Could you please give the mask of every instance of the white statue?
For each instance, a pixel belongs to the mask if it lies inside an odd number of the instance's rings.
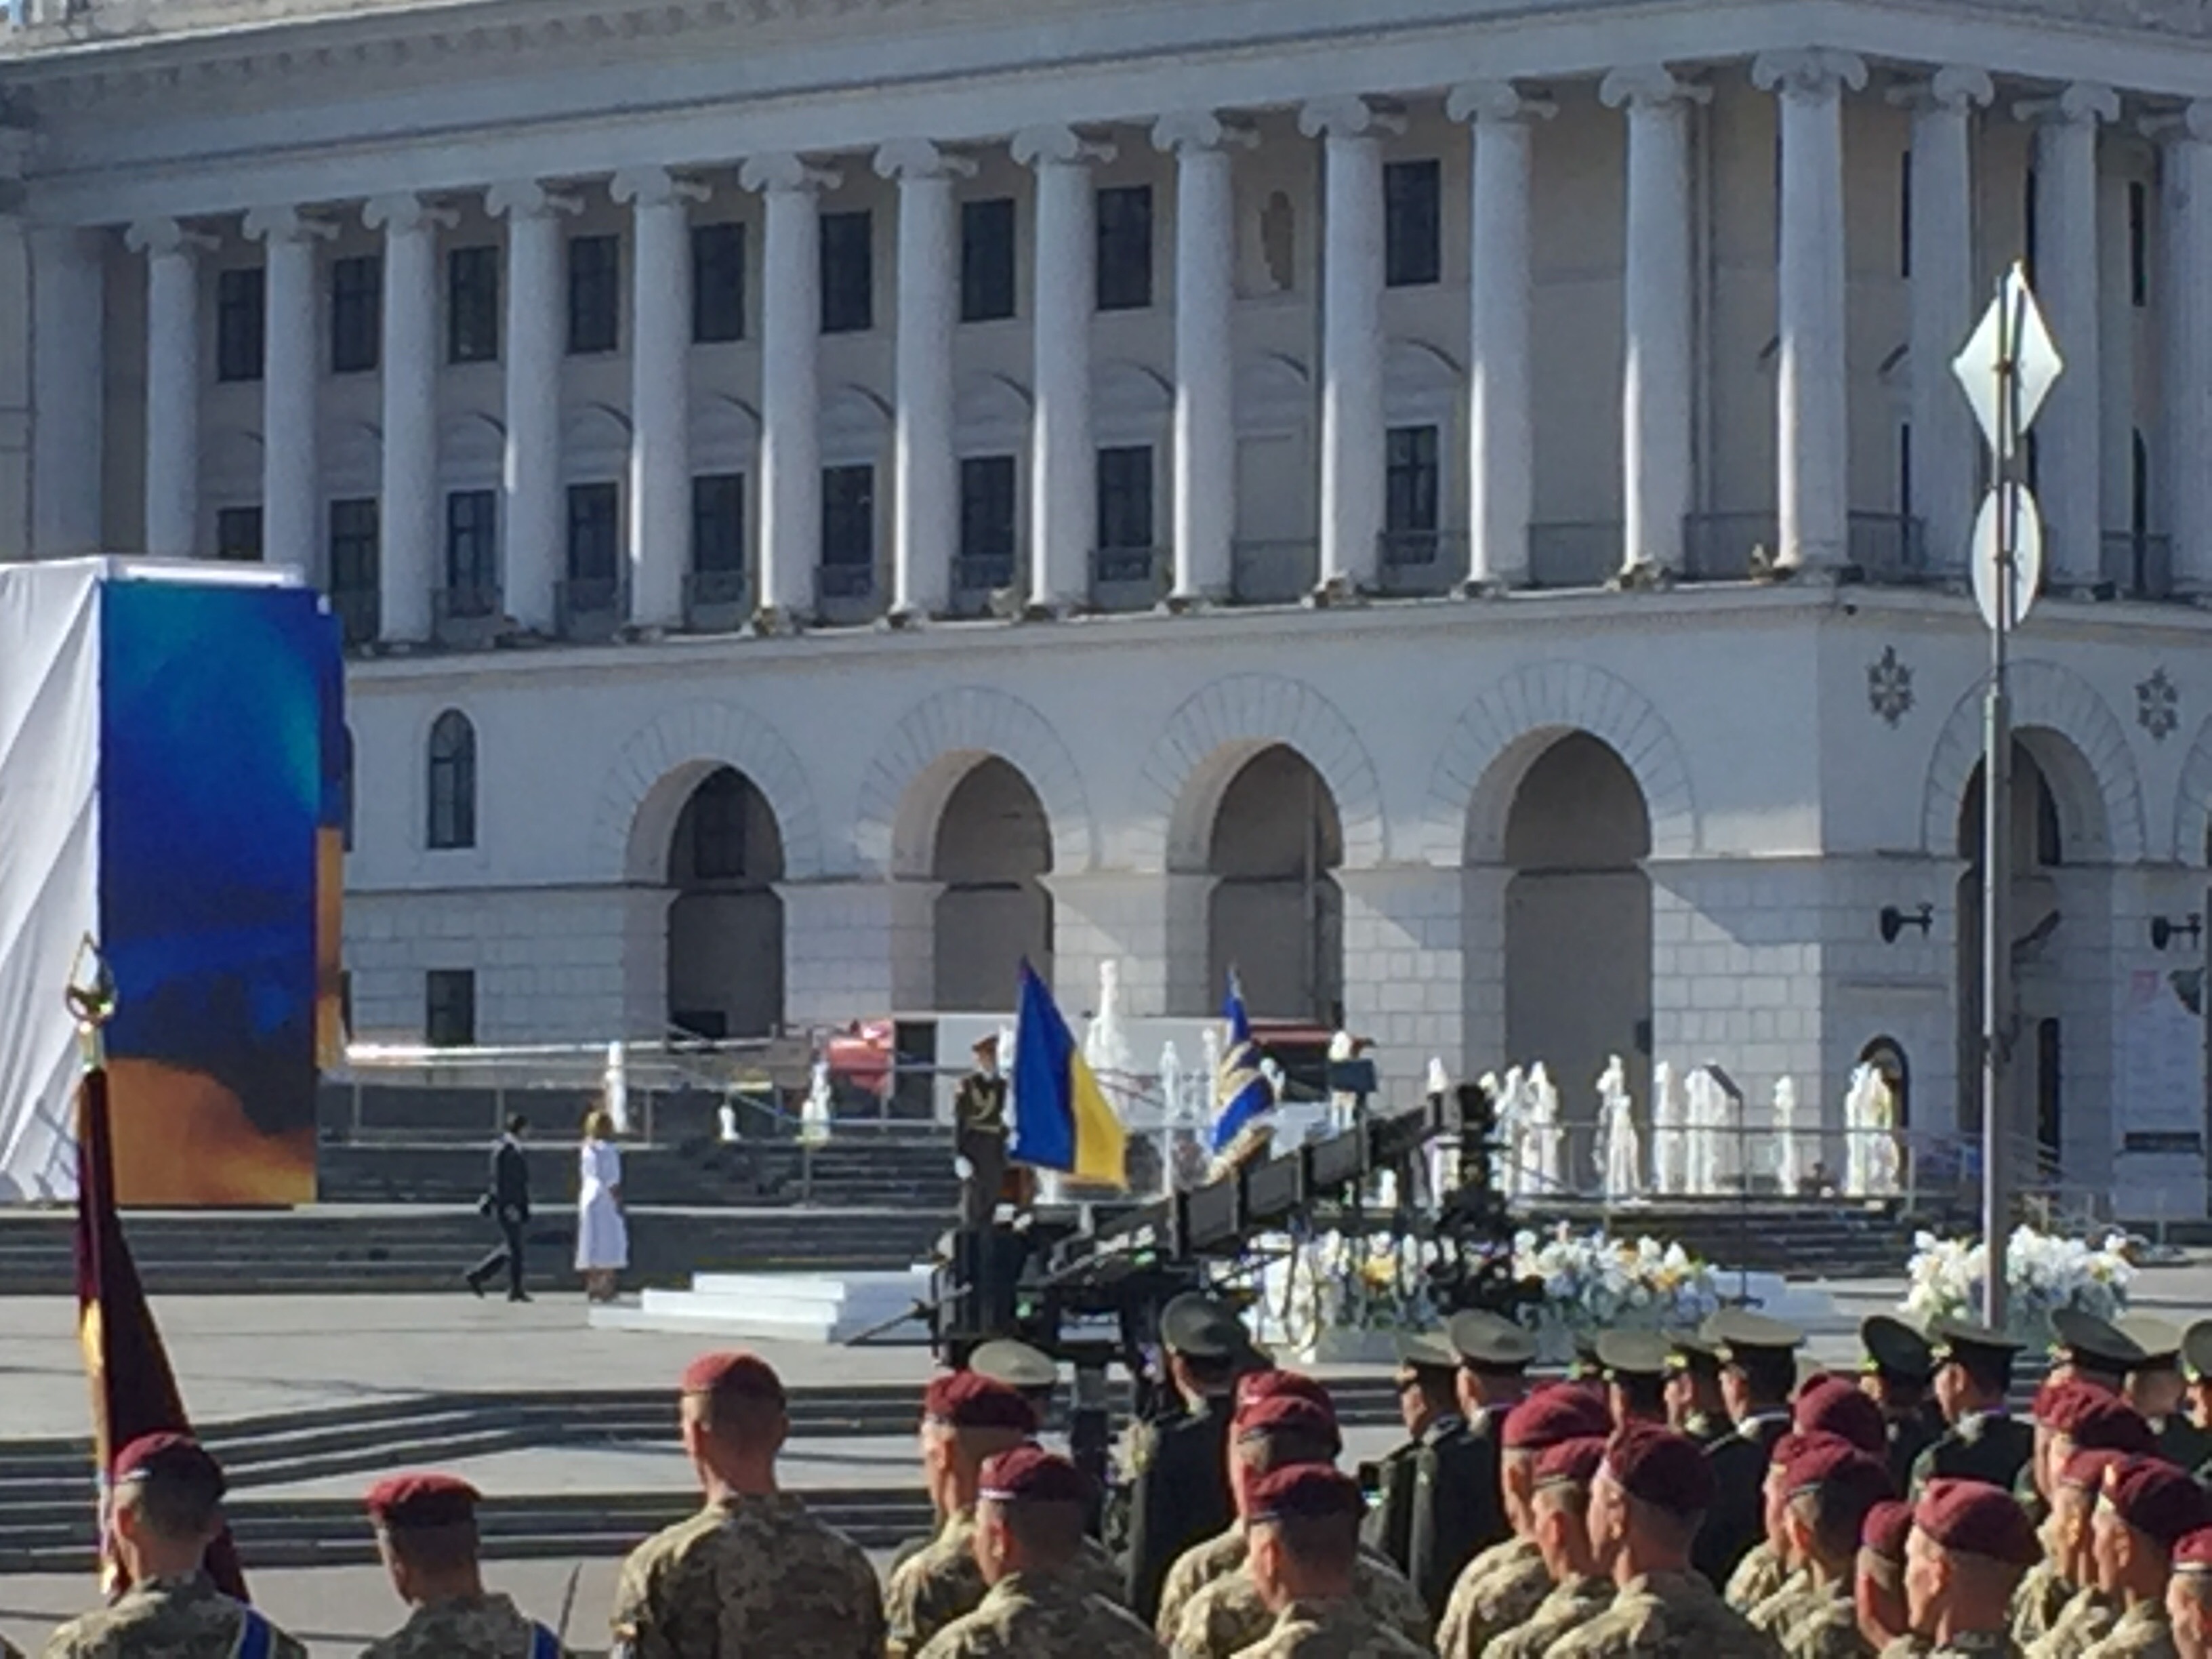
[[[1720,1190],[1719,1138],[1721,1115],[1718,1085],[1707,1070],[1700,1066],[1691,1073],[1686,1083],[1687,1110],[1687,1190],[1693,1194],[1711,1194]]]
[[[1606,1199],[1616,1202],[1638,1198],[1642,1193],[1641,1151],[1622,1060],[1612,1054],[1599,1080],[1601,1147],[1595,1160]]]
[[[1087,1025],[1083,1045],[1085,1057],[1095,1074],[1103,1079],[1110,1076],[1126,1078],[1135,1071],[1135,1057],[1128,1037],[1119,977],[1119,963],[1109,958],[1099,964],[1099,1000],[1097,1012]]]
[[[817,1146],[826,1144],[830,1139],[833,1114],[830,1065],[826,1059],[817,1059],[811,1068],[809,1090],[802,1104],[799,1137],[802,1145]]]
[[[1353,1127],[1357,1112],[1357,1096],[1350,1091],[1332,1090],[1328,1096],[1330,1129],[1340,1133]],[[1328,1060],[1333,1066],[1346,1063],[1354,1059],[1356,1045],[1351,1033],[1345,1030],[1340,1030],[1332,1036],[1328,1051]]]
[[[734,1105],[726,1099],[718,1109],[719,1138],[722,1144],[734,1143],[740,1139],[737,1112]]]
[[[1508,1198],[1522,1197],[1526,1190],[1528,1115],[1528,1108],[1525,1076],[1521,1067],[1510,1066],[1497,1097],[1496,1121],[1504,1166],[1499,1189]]]
[[[1862,1198],[1869,1195],[1870,1164],[1870,1143],[1874,1132],[1875,1091],[1879,1084],[1879,1074],[1870,1064],[1862,1063],[1853,1068],[1844,1103],[1845,1156],[1843,1189],[1847,1197]]]
[[[1163,1122],[1172,1127],[1183,1122],[1185,1088],[1177,1052],[1172,1041],[1164,1042],[1159,1063],[1159,1078]]]
[[[1563,1150],[1564,1139],[1558,1091],[1550,1079],[1546,1067],[1540,1060],[1531,1069],[1528,1081],[1530,1106],[1528,1119],[1534,1190],[1547,1197],[1558,1195],[1564,1185]]]
[[[1660,1195],[1680,1195],[1687,1190],[1687,1146],[1682,1101],[1677,1091],[1672,1064],[1662,1060],[1655,1065],[1653,1074],[1652,1111],[1654,1188]]]
[[[1425,1094],[1430,1097],[1440,1097],[1449,1093],[1451,1086],[1449,1073],[1440,1056],[1431,1056],[1426,1064],[1424,1089]]]
[[[1869,1137],[1868,1182],[1870,1196],[1892,1198],[1900,1193],[1902,1182],[1901,1152],[1897,1136],[1895,1092],[1887,1076],[1878,1067],[1872,1067],[1875,1084],[1871,1094],[1869,1117],[1872,1133]]]
[[[627,1134],[630,1129],[624,1044],[618,1040],[608,1043],[603,1077],[604,1106],[617,1134]]]
[[[1783,1195],[1795,1197],[1802,1188],[1805,1174],[1801,1156],[1796,1093],[1793,1079],[1786,1075],[1776,1079],[1772,1098],[1774,1131],[1778,1141],[1778,1180]]]

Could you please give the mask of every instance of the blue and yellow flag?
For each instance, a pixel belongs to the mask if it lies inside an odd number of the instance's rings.
[[[1012,1077],[1009,1156],[1020,1163],[1063,1171],[1084,1182],[1126,1188],[1126,1130],[1100,1087],[1044,983],[1025,962],[1020,969],[1020,995]]]
[[[1237,978],[1231,974],[1224,1010],[1224,1043],[1213,1085],[1215,1109],[1209,1136],[1209,1151],[1223,1157],[1243,1133],[1264,1126],[1276,1104],[1273,1087],[1261,1068],[1259,1048],[1254,1040]]]

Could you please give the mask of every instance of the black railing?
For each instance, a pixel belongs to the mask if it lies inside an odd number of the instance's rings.
[[[594,577],[569,580],[555,585],[556,630],[563,640],[601,640],[612,636],[627,617],[625,585],[617,577]]]
[[[817,570],[818,592],[823,600],[851,600],[871,599],[875,592],[876,577],[872,563],[823,563]]]
[[[374,588],[337,588],[327,595],[331,611],[340,623],[343,645],[349,647],[361,647],[374,642],[380,634],[380,603],[379,592]]]
[[[1101,585],[1151,584],[1154,580],[1158,550],[1148,546],[1140,548],[1130,547],[1100,548],[1093,555],[1094,581]]]
[[[1468,535],[1462,532],[1431,529],[1404,530],[1385,530],[1378,538],[1378,586],[1388,595],[1416,595],[1443,593],[1467,574]]]
[[[1231,595],[1237,603],[1253,605],[1295,604],[1312,590],[1317,580],[1319,541],[1304,538],[1240,540],[1231,544]]]
[[[488,644],[495,637],[502,624],[501,591],[495,586],[475,583],[451,584],[433,590],[433,633],[438,642],[447,646],[471,647]]]
[[[1930,578],[1924,520],[1914,515],[1855,511],[1847,514],[1847,558],[1869,581],[1901,584],[1924,581]]]
[[[1014,552],[959,555],[953,560],[953,586],[956,592],[974,595],[1012,586],[1017,580],[1018,562]]]

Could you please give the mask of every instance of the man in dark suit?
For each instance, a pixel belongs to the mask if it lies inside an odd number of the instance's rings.
[[[1972,1479],[2010,1491],[2028,1465],[2034,1445],[2033,1427],[2008,1415],[2006,1404],[2020,1344],[2000,1333],[1964,1319],[1940,1318],[1929,1332],[1936,1363],[1935,1390],[1949,1426],[1948,1431],[1923,1453],[1913,1466],[1911,1490],[1915,1498],[1931,1479]]]
[[[478,1207],[499,1225],[503,1243],[465,1273],[466,1284],[476,1295],[483,1297],[484,1284],[504,1269],[508,1280],[508,1301],[519,1303],[532,1300],[524,1288],[525,1229],[531,1215],[528,1163],[520,1139],[527,1127],[526,1119],[518,1113],[507,1119],[506,1132],[495,1145],[490,1154],[488,1188]]]
[[[1378,1500],[1364,1528],[1364,1541],[1397,1565],[1418,1590],[1433,1618],[1440,1615],[1460,1571],[1474,1554],[1482,1521],[1480,1498],[1484,1447],[1468,1431],[1456,1395],[1457,1357],[1448,1343],[1434,1336],[1407,1335],[1399,1339],[1396,1382],[1401,1414],[1411,1438],[1389,1453],[1377,1471]]]
[[[1701,1334],[1718,1350],[1723,1395],[1734,1428],[1707,1447],[1707,1459],[1715,1478],[1716,1495],[1692,1546],[1692,1563],[1717,1589],[1726,1585],[1741,1558],[1765,1536],[1765,1483],[1775,1443],[1792,1427],[1789,1401],[1796,1382],[1796,1350],[1804,1343],[1803,1333],[1780,1322],[1740,1310],[1724,1309],[1710,1317]]]
[[[1500,1474],[1500,1438],[1506,1415],[1529,1393],[1526,1372],[1538,1353],[1533,1336],[1513,1321],[1487,1310],[1472,1310],[1455,1314],[1447,1326],[1450,1344],[1459,1361],[1458,1395],[1470,1444],[1462,1454],[1468,1491],[1467,1520],[1474,1554],[1504,1541],[1513,1534],[1504,1504]]]
[[[1154,1623],[1167,1571],[1185,1548],[1224,1531],[1235,1516],[1226,1462],[1237,1371],[1254,1357],[1249,1335],[1231,1310],[1202,1293],[1188,1292],[1174,1297],[1162,1311],[1159,1330],[1169,1375],[1182,1401],[1182,1409],[1161,1419],[1132,1425],[1124,1462],[1133,1471],[1130,1498],[1126,1604],[1146,1625]]]

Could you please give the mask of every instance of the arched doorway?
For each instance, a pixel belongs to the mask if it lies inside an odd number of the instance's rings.
[[[1254,1016],[1336,1022],[1341,1018],[1343,988],[1342,899],[1331,872],[1343,862],[1343,835],[1334,796],[1315,768],[1291,747],[1274,744],[1244,761],[1224,791],[1213,820],[1206,868],[1216,878],[1208,904],[1208,978],[1217,997],[1232,969],[1240,977],[1248,1011]]]
[[[667,933],[667,1021],[672,1029],[713,1039],[758,1037],[771,1034],[782,1021],[784,958],[782,902],[773,886],[783,876],[783,848],[777,819],[761,791],[738,770],[725,766],[711,772],[695,787],[677,818],[668,856],[668,884],[677,894],[669,908]]]
[[[1512,799],[1503,842],[1509,877],[1505,898],[1505,1037],[1510,1064],[1545,1063],[1571,1122],[1595,1117],[1595,1084],[1612,1054],[1622,1058],[1633,1097],[1647,1096],[1650,1055],[1652,933],[1650,884],[1642,863],[1650,851],[1650,817],[1642,788],[1614,749],[1594,735],[1573,731],[1553,741],[1528,767]]]
[[[939,821],[930,874],[942,886],[933,903],[933,1007],[943,1012],[1001,1012],[1015,1006],[1017,963],[1026,957],[1049,984],[1052,973],[1052,902],[1041,878],[1053,867],[1050,826],[1037,793],[1018,768],[994,756],[976,761],[951,790]]]

